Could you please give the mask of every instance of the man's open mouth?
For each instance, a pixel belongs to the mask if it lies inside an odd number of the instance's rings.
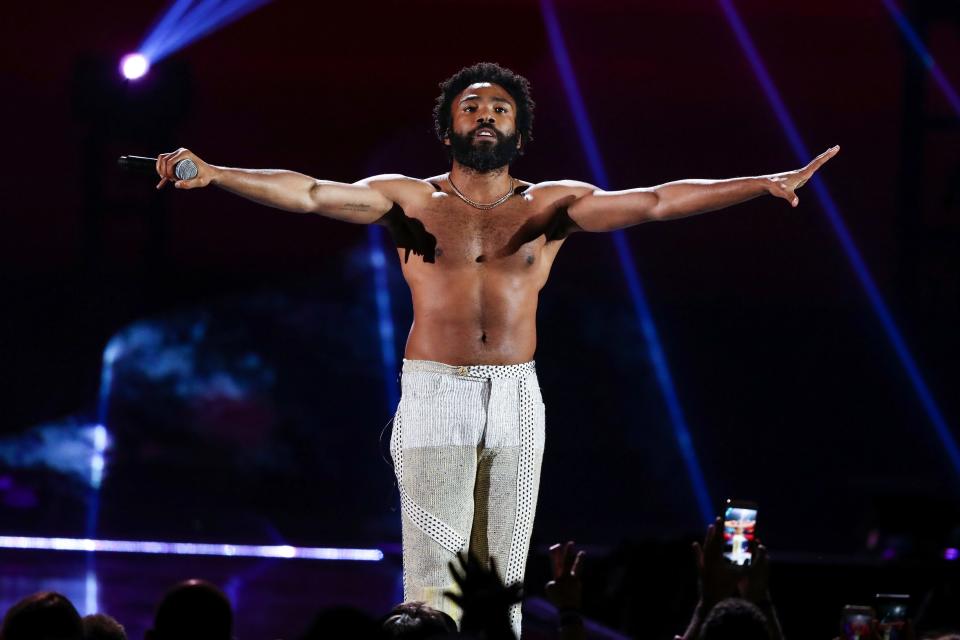
[[[492,129],[488,128],[480,128],[474,135],[474,137],[479,138],[489,138],[496,139],[496,133]]]

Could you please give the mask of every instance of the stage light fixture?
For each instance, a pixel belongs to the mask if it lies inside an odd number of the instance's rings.
[[[612,237],[641,331],[644,337],[659,387],[665,402],[678,447],[689,477],[702,522],[713,522],[715,511],[672,378],[651,311],[647,302],[635,261],[623,231],[615,231]],[[596,185],[604,190],[610,187],[599,149],[573,69],[552,0],[540,0],[541,10],[553,56],[572,111],[578,135]]]
[[[121,59],[120,66],[121,75],[128,80],[136,80],[142,78],[147,72],[150,66],[149,62],[143,54],[139,53],[131,53],[126,55]]]

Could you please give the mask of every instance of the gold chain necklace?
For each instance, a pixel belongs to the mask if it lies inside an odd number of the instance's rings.
[[[452,176],[448,173],[448,179],[455,194],[463,201],[474,208],[482,210],[489,210],[494,208],[505,202],[514,194],[515,184],[515,179],[511,177],[511,182],[509,190],[502,196],[492,203],[480,203],[466,197],[459,189],[452,180]]]

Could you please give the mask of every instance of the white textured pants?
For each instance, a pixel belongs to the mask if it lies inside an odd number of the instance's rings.
[[[390,446],[401,496],[404,594],[405,601],[422,601],[459,619],[460,611],[442,592],[455,589],[448,567],[457,551],[468,550],[486,563],[494,557],[504,582],[510,585],[523,579],[535,511],[544,443],[544,408],[533,362],[515,365],[457,367],[429,361],[404,360],[401,399],[395,418]],[[514,633],[520,637],[521,616],[519,604],[510,611]]]

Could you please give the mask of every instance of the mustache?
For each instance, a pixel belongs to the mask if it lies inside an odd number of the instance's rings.
[[[496,129],[494,125],[490,124],[481,124],[476,127],[471,133],[472,136],[485,129],[489,130],[499,137],[503,134]]]

